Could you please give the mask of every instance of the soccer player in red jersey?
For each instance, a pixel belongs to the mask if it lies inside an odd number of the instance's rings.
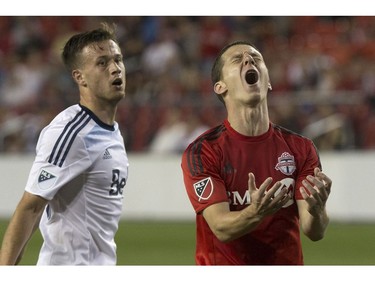
[[[300,229],[309,239],[316,241],[323,238],[329,221],[326,209],[326,204],[333,181],[321,171],[321,165],[318,153],[312,141],[271,122],[268,114],[267,95],[271,87],[268,70],[261,53],[251,44],[247,42],[237,41],[226,46],[219,54],[212,68],[212,78],[215,92],[226,107],[227,117],[222,124],[205,132],[188,146],[183,155],[181,164],[186,190],[196,214],[196,264],[201,265],[303,265],[303,256],[300,237]]]

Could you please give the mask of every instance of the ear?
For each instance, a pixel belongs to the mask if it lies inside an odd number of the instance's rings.
[[[77,69],[76,69],[72,71],[72,76],[73,78],[79,86],[86,87],[87,85],[87,84],[81,71]]]
[[[215,83],[214,88],[214,92],[219,95],[220,95],[224,94],[227,90],[226,84],[224,82],[220,81],[219,81]]]
[[[272,86],[270,82],[268,84],[268,88],[271,92],[272,89]]]

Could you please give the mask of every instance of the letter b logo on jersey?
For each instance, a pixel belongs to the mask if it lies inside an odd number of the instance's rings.
[[[126,183],[126,179],[124,178],[120,178],[120,170],[116,169],[112,170],[112,179],[111,188],[109,194],[113,196],[115,196],[119,194],[123,194],[123,189]]]

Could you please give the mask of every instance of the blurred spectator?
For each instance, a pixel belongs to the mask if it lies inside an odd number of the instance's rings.
[[[158,31],[158,36],[148,45],[147,45],[143,51],[141,60],[142,68],[146,75],[149,75],[153,77],[157,77],[165,73],[173,75],[175,69],[175,65],[179,63],[179,49],[175,41],[174,35],[174,31],[168,26],[163,25]]]
[[[193,141],[204,132],[210,128],[202,122],[200,118],[196,113],[192,112],[186,117],[186,121],[185,132],[182,138],[179,143],[177,152],[178,152],[182,153],[191,142]]]
[[[150,145],[149,151],[155,153],[181,153],[185,149],[188,144],[206,130],[209,128],[202,123],[197,115],[191,112],[185,116],[180,108],[175,107],[167,108],[165,119],[162,123],[159,129],[156,133]]]
[[[48,72],[47,65],[42,61],[43,55],[42,50],[30,46],[19,54],[18,55],[19,60],[15,59],[12,63],[9,64],[12,68],[8,70],[7,74],[4,78],[0,91],[1,95],[1,102],[3,105],[16,108],[28,106],[36,102],[41,88],[47,77]]]
[[[43,16],[2,16],[0,20],[0,99],[0,152],[30,152],[41,127],[54,113],[76,101],[77,93],[69,73],[63,68],[60,57],[61,46],[71,33],[106,20],[114,21],[118,26],[118,37],[121,45],[125,45],[128,77],[125,102],[119,105],[118,113],[127,146],[129,152],[144,152],[162,146],[154,144],[160,141],[165,147],[173,148],[160,139],[182,143],[181,138],[187,138],[186,131],[190,116],[207,126],[213,126],[222,118],[223,110],[213,92],[210,80],[210,66],[213,58],[225,43],[237,39],[249,39],[262,49],[267,62],[275,66],[270,72],[273,90],[270,96],[270,114],[275,121],[300,133],[310,131],[317,124],[326,124],[318,127],[316,138],[318,148],[330,150],[355,149],[375,149],[375,128],[374,124],[375,104],[375,17],[357,16],[324,17],[304,16],[157,16],[113,16],[109,17],[91,16]],[[339,124],[333,120],[341,120],[341,126],[324,133],[327,124]],[[328,115],[325,107],[332,109]],[[168,108],[174,108],[174,113],[169,112]],[[179,147],[174,147],[173,151],[179,151]],[[168,115],[171,120],[163,120]]]

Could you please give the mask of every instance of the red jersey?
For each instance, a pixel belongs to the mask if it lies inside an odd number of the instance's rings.
[[[181,166],[186,190],[193,207],[196,212],[196,265],[284,265],[288,264],[299,265],[303,264],[303,256],[300,238],[298,209],[295,200],[303,199],[298,189],[307,175],[314,175],[314,167],[321,167],[318,153],[312,141],[277,125],[270,123],[269,130],[263,135],[252,137],[241,135],[232,128],[226,119],[223,124],[207,131],[189,145],[183,154]],[[239,238],[227,243],[220,242],[211,230],[203,217],[202,212],[206,207],[219,202],[228,202],[232,211],[241,210],[251,203],[248,188],[248,172],[254,172],[257,188],[268,177],[272,177],[274,182],[279,181],[289,188],[289,192],[293,193],[293,198],[288,202],[276,213],[265,218],[254,230]]]

